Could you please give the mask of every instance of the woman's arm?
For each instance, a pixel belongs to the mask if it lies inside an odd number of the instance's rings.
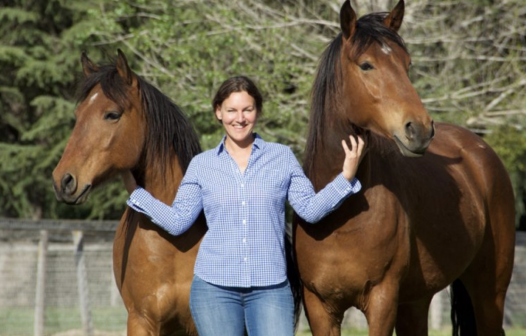
[[[144,214],[150,218],[152,222],[156,224],[172,235],[179,235],[185,232],[194,222],[203,209],[201,192],[201,188],[198,182],[196,165],[192,160],[182,181],[177,192],[176,197],[171,206],[164,203],[158,200],[142,187],[138,187],[131,173],[123,173],[123,178],[126,188],[131,194],[127,202],[128,206],[134,210]]]
[[[292,152],[290,152],[290,159],[292,167],[291,176],[291,181],[288,192],[288,196],[289,202],[299,216],[309,223],[316,223],[332,211],[336,210],[347,197],[358,192],[361,188],[361,184],[355,177],[356,172],[362,156],[364,144],[362,139],[358,137],[358,142],[351,136],[351,148],[342,140],[342,146],[346,155],[344,160],[342,172],[330,183],[316,194],[311,182],[305,175],[303,170],[297,161]]]

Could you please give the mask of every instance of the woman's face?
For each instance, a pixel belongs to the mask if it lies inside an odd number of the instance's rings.
[[[215,112],[217,117],[222,123],[225,129],[228,138],[241,146],[251,144],[253,140],[253,132],[257,118],[257,112],[254,98],[245,91],[239,92],[232,92],[228,98],[224,100],[220,107],[217,107]]]

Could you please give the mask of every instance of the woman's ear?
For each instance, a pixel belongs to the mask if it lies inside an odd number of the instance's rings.
[[[215,114],[218,121],[222,122],[221,106],[216,106],[215,110]]]

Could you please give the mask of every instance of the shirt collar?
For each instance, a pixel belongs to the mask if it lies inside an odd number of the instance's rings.
[[[266,143],[257,133],[253,133],[254,137],[253,148],[262,149],[263,149]],[[216,148],[216,154],[219,155],[224,151],[225,147],[226,134],[222,139],[218,146]]]

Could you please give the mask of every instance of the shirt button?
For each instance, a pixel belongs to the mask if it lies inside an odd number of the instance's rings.
[[[244,184],[241,184],[241,187],[244,187]]]
[[[244,261],[247,261],[247,257],[244,257]]]
[[[245,201],[242,201],[242,205],[244,206],[245,205]]]
[[[243,238],[243,243],[246,243],[246,238]]]
[[[242,220],[244,221],[242,223],[246,225],[246,220]]]

